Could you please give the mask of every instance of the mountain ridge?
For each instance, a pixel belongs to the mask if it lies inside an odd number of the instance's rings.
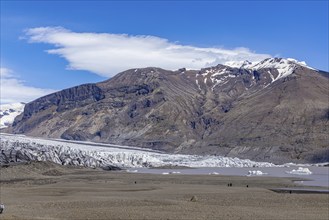
[[[195,70],[182,69],[171,71],[153,67],[127,70],[118,74],[112,78],[99,83],[77,86],[40,98],[26,105],[23,114],[17,117],[9,131],[31,135],[78,140],[86,140],[143,147],[174,153],[215,154],[275,162],[284,162],[297,161],[308,162],[329,161],[327,140],[328,126],[328,78],[316,70],[296,61],[279,58],[269,58],[247,67],[239,68],[222,65]]]

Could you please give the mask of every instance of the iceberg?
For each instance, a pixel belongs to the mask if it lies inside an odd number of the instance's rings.
[[[258,170],[254,170],[252,171],[248,171],[247,177],[248,176],[256,176],[267,175],[267,173],[263,173],[262,171]]]
[[[289,174],[302,175],[309,175],[313,173],[307,168],[299,167],[298,168],[297,170],[293,169],[292,171],[287,171],[285,172]]]

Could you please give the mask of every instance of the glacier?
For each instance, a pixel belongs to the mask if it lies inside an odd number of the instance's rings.
[[[205,167],[274,167],[278,165],[266,162],[257,162],[246,159],[207,155],[209,156],[192,155],[170,154],[141,148],[125,146],[87,142],[70,141],[55,139],[46,139],[29,137],[22,135],[15,135],[0,133],[1,147],[0,162],[1,164],[32,161],[51,161],[58,164],[65,165],[70,165],[94,168],[112,166],[123,168],[138,168],[147,167],[172,166]]]
[[[3,128],[7,127],[13,123],[16,116],[17,116],[23,112],[25,105],[25,103],[11,103],[9,104],[0,104],[0,129]]]

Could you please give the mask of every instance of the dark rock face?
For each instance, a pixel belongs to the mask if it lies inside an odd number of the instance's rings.
[[[329,121],[328,116],[329,82],[328,73],[319,72],[297,64],[288,63],[291,73],[281,78],[284,69],[269,67],[266,63],[282,65],[282,59],[263,60],[265,68],[234,68],[222,65],[198,70],[187,70],[169,71],[157,68],[134,69],[125,71],[106,81],[95,84],[88,84],[75,87],[45,96],[27,104],[23,114],[16,118],[11,130],[15,133],[23,133],[28,135],[80,140],[87,140],[145,147],[176,153],[217,154],[263,161],[281,162],[316,162],[329,161],[328,130]]]
[[[25,126],[21,126],[18,132],[23,133],[27,131],[32,129],[40,123],[51,118],[55,111],[59,113],[61,112],[68,111],[72,109],[84,106],[99,101],[105,97],[101,89],[94,84],[85,84],[58,92],[42,97],[36,100],[25,105],[24,113],[21,115],[14,121],[13,126],[15,126],[22,121],[28,121],[32,122]],[[35,115],[39,115],[39,117],[34,117]]]

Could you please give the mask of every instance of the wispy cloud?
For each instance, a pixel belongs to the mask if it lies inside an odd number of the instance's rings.
[[[252,61],[258,61],[272,56],[268,54],[258,54],[246,48],[227,49],[211,47],[197,47],[186,45],[181,45],[167,40],[167,39],[151,36],[134,36],[123,34],[95,33],[79,33],[60,27],[39,27],[25,30],[25,37],[31,43],[43,43],[52,44],[54,48],[47,51],[50,54],[56,54],[66,59],[69,63],[68,68],[75,70],[86,70],[102,76],[110,77],[117,73],[130,68],[136,68],[152,66],[159,67],[172,70],[184,67],[191,69],[197,69],[222,63],[229,61],[242,61],[247,60]]]
[[[1,77],[0,84],[0,102],[2,103],[25,102],[29,102],[35,99],[50,93],[54,92],[54,90],[49,89],[45,89],[33,87],[28,86],[24,84],[24,81],[20,80],[14,73],[13,71],[7,68],[0,67],[0,79]]]

